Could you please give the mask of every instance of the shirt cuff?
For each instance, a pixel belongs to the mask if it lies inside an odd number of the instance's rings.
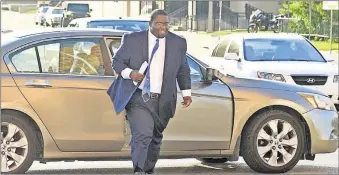
[[[130,75],[133,70],[129,68],[125,68],[121,73],[121,74],[124,79],[131,79],[130,76]]]
[[[190,96],[191,96],[191,90],[189,89],[187,90],[182,90],[182,95],[183,97]]]

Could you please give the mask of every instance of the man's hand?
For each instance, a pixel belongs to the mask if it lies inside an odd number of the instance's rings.
[[[183,96],[184,102],[182,102],[183,108],[187,108],[192,102],[192,98],[189,96],[185,96],[184,98]]]
[[[144,75],[136,71],[132,71],[130,75],[130,77],[133,81],[138,82],[142,81],[144,77]]]

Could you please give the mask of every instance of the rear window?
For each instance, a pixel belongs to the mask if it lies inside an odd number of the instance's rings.
[[[68,4],[68,10],[75,12],[89,12],[89,5],[87,4]]]
[[[325,62],[324,58],[321,55],[307,40],[303,39],[273,39],[269,38],[267,39],[264,38],[260,39],[244,39],[244,49],[245,59],[248,61],[302,61],[321,62]]]
[[[52,12],[52,14],[62,14],[63,13],[63,9],[54,9]]]
[[[147,30],[149,26],[148,21],[131,21],[117,20],[113,20],[111,21],[95,21],[89,22],[88,27],[91,28],[105,28],[117,30],[122,30],[135,32],[140,31]]]
[[[43,11],[44,13],[48,11],[49,7],[45,7],[42,9],[42,13]]]

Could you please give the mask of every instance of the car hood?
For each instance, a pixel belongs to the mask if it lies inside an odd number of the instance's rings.
[[[295,61],[259,61],[255,62],[246,62],[246,64],[244,64],[244,70],[248,70],[265,72],[272,73],[280,74],[290,76],[290,75],[303,74],[313,74],[338,75],[339,69],[338,71],[338,66],[333,62],[315,62]]]
[[[53,17],[51,18],[56,17],[63,17],[63,14],[52,14],[48,17]]]
[[[279,90],[283,91],[300,92],[316,94],[327,96],[323,92],[305,87],[303,86],[296,85],[284,83],[285,82],[274,81],[262,79],[245,78],[241,78],[230,76],[224,76],[222,79],[225,83],[231,87],[238,87],[255,88],[264,89]]]

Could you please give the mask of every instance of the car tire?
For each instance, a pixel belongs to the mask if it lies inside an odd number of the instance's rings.
[[[199,158],[198,160],[204,163],[224,163],[228,161],[228,159],[226,158]]]
[[[1,148],[6,144],[6,146],[12,143],[16,143],[17,145],[10,148],[13,153],[9,153],[8,148],[10,147],[7,147],[6,157],[7,161],[5,161],[7,165],[3,166],[8,166],[7,162],[11,164],[15,161],[10,161],[11,157],[9,154],[13,155],[17,155],[21,156],[21,160],[19,165],[15,169],[9,170],[8,169],[4,171],[1,167],[1,173],[6,174],[22,174],[26,172],[31,166],[33,162],[38,156],[39,145],[39,141],[37,132],[33,126],[34,126],[29,120],[21,116],[14,116],[6,113],[2,113],[1,120]],[[11,125],[12,131],[16,128],[13,136],[10,142],[6,142],[7,138],[9,125]],[[4,149],[1,149],[1,166],[2,165],[3,159],[3,155]],[[20,146],[18,145],[20,142]],[[21,145],[27,145],[26,146]]]
[[[298,116],[294,116],[286,112],[278,110],[270,110],[258,114],[247,123],[242,134],[241,145],[241,155],[249,167],[253,170],[262,173],[285,173],[292,169],[298,162],[303,153],[305,140],[305,133],[304,128]],[[278,134],[273,134],[274,130],[276,130]],[[273,130],[272,130],[275,126],[278,126]],[[273,137],[277,135],[277,138]]]

